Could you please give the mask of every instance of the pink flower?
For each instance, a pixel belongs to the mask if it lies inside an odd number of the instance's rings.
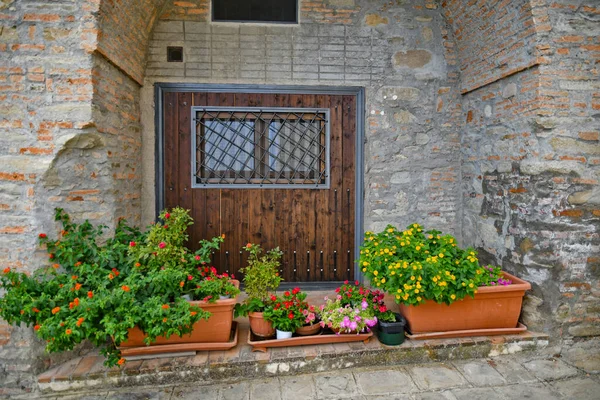
[[[362,309],[365,310],[368,308],[368,304],[364,299],[361,304]]]
[[[193,276],[192,275],[188,275],[188,280],[191,280],[189,281],[193,280]]]
[[[354,331],[355,330],[357,329],[357,323],[354,321],[352,321],[349,325],[350,330]]]
[[[158,246],[160,249],[164,249],[166,247],[166,243],[164,242],[160,242],[158,245]]]
[[[196,261],[200,261],[201,257],[198,255],[196,255],[195,258]]]

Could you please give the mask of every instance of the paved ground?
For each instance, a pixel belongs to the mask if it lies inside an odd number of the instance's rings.
[[[92,400],[101,399],[155,399],[244,400],[361,399],[460,400],[533,399],[548,400],[559,399],[600,400],[600,375],[587,373],[560,358],[543,357],[530,354],[521,354],[517,356],[506,356],[441,363],[420,364],[389,367],[376,366],[365,368],[337,370],[321,373],[246,381],[230,384],[221,384],[205,386],[176,385],[161,387],[126,389],[58,396],[54,394],[43,398],[80,399]]]

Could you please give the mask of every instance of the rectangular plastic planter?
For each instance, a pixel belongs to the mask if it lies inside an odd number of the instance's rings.
[[[233,310],[237,301],[237,297],[221,300],[211,303],[204,301],[189,301],[190,304],[198,306],[212,314],[207,320],[202,319],[194,324],[193,331],[189,334],[182,336],[173,335],[169,338],[159,337],[150,346],[197,343],[226,343],[230,341],[231,331],[233,319]],[[137,326],[128,330],[128,339],[119,346],[122,348],[147,346],[144,342],[145,335]],[[239,281],[232,281],[238,288],[239,286]]]
[[[408,328],[412,334],[436,332],[502,329],[518,327],[518,320],[520,315],[523,297],[526,291],[531,289],[531,284],[527,282],[503,271],[504,279],[510,279],[512,284],[505,286],[499,286],[479,287],[473,299],[468,296],[449,305],[437,303],[431,300],[417,306],[410,306],[400,305],[401,312],[408,322]]]

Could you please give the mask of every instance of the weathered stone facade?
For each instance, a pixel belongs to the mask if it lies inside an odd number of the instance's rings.
[[[600,50],[600,11],[596,1],[544,0],[431,0],[384,2],[361,0],[301,0],[301,23],[297,26],[210,24],[209,0],[84,0],[28,1],[0,0],[0,263],[32,272],[44,261],[36,247],[38,231],[55,231],[51,210],[60,205],[78,218],[111,225],[121,216],[144,225],[153,217],[154,175],[153,82],[290,84],[364,86],[367,90],[367,117],[365,153],[365,227],[377,229],[389,222],[402,226],[414,220],[458,235],[463,245],[474,245],[490,260],[532,281],[535,291],[527,298],[523,318],[532,328],[553,332],[563,338],[600,335],[600,272],[599,138],[600,88],[597,64]],[[30,373],[43,368],[39,344],[34,341],[31,329],[0,325],[0,381],[3,388],[31,386]],[[166,63],[166,45],[184,46],[184,64]]]

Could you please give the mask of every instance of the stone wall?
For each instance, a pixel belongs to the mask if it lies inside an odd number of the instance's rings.
[[[458,91],[458,72],[453,42],[440,11],[434,3],[423,1],[390,3],[365,1],[330,2],[301,2],[301,24],[295,25],[217,24],[206,22],[208,11],[207,2],[191,2],[184,7],[180,1],[167,4],[150,42],[149,57],[142,97],[142,123],[144,127],[144,223],[154,218],[154,95],[152,87],[155,82],[172,82],[365,86],[366,90],[367,125],[365,151],[365,229],[380,229],[389,222],[403,227],[414,221],[455,234],[460,233],[459,154],[460,101]],[[166,46],[183,46],[184,63],[166,63]],[[206,11],[194,15],[187,12],[193,9]]]
[[[598,71],[591,66],[598,60],[600,10],[590,2],[579,3],[534,1],[529,4],[508,4],[494,9],[500,16],[515,14],[514,7],[527,8],[537,22],[534,36],[530,36],[519,54],[528,56],[530,60],[517,58],[506,67],[510,74],[499,74],[492,83],[483,75],[471,85],[477,89],[466,92],[463,98],[465,129],[462,139],[463,158],[462,167],[464,207],[463,234],[465,242],[477,246],[485,261],[502,264],[504,268],[530,281],[535,289],[526,299],[523,318],[531,329],[557,332],[564,337],[599,335],[599,231],[600,223],[598,178],[600,146],[598,140]],[[460,15],[448,15],[456,32],[474,21],[461,17],[478,11],[463,8]],[[504,30],[501,41],[509,44],[523,34],[518,23],[513,29]],[[501,52],[485,62],[491,64],[504,60]],[[531,68],[520,69],[523,64]],[[476,1],[471,7],[479,7]]]

